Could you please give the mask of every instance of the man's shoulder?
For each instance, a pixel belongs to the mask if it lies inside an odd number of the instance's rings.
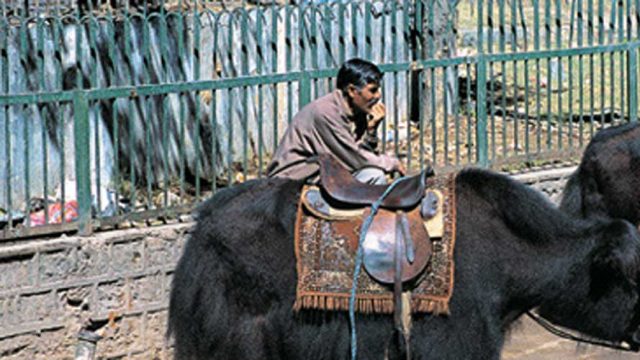
[[[316,123],[314,122],[333,121],[339,120],[342,115],[342,109],[335,93],[336,92],[331,92],[318,98],[304,106],[296,116],[298,118],[302,121]]]

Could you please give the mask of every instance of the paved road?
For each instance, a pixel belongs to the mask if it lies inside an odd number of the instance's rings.
[[[574,342],[562,339],[551,334],[529,319],[524,317],[519,324],[516,324],[507,342],[502,354],[502,360],[632,360],[640,360],[640,354],[615,351],[593,346],[578,345]]]

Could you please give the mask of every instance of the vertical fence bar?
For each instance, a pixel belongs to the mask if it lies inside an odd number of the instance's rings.
[[[594,76],[595,70],[594,55],[590,53],[589,58],[589,95],[590,99],[589,106],[590,110],[589,119],[589,138],[592,138],[594,133],[594,114],[595,100],[594,102],[595,94],[595,81]],[[587,10],[588,14],[587,37],[588,46],[592,47],[594,44],[594,4],[593,0],[588,0]]]
[[[541,100],[541,78],[540,74],[541,70],[540,63],[540,59],[536,58],[535,61],[535,71],[536,93],[536,153],[539,153],[541,149],[541,108],[540,104]],[[534,51],[540,51],[540,15],[539,0],[533,0],[534,14]]]
[[[179,192],[179,203],[180,205],[184,204],[185,195],[186,171],[187,164],[186,153],[186,137],[187,133],[186,114],[188,110],[188,96],[186,92],[181,92],[177,94],[178,96],[179,106],[180,110],[179,115]],[[176,35],[178,39],[178,55],[177,57],[179,61],[186,58],[185,31],[185,17],[183,13],[179,13],[176,17],[177,23]],[[181,81],[187,81],[188,76],[185,71],[181,71],[179,76]],[[232,24],[230,24],[230,31],[231,33]]]
[[[632,46],[627,50],[628,58],[628,70],[627,70],[629,77],[628,85],[629,103],[629,109],[628,109],[630,121],[635,122],[638,120],[637,115],[638,117],[637,110],[638,112],[637,104],[638,100],[637,89],[637,83],[638,61],[637,57],[638,55],[638,46]]]
[[[584,113],[584,72],[583,55],[579,55],[578,59],[579,73],[579,78],[578,82],[579,86],[579,136],[578,140],[579,144],[579,148],[583,146],[584,138],[583,139],[584,125],[583,119]],[[578,47],[583,47],[583,38],[584,32],[583,17],[584,11],[583,0],[578,0],[577,7],[578,5]],[[573,103],[569,106],[573,107]]]
[[[162,206],[167,207],[169,206],[169,189],[170,185],[169,166],[169,112],[170,96],[173,94],[167,94],[162,97],[160,113],[161,129],[162,158],[163,188],[163,202]],[[160,70],[162,73],[160,80],[164,82],[169,82],[168,75],[168,56],[166,46],[160,46],[160,52],[161,66]],[[167,27],[167,15],[165,12],[164,8],[162,8],[159,20],[159,35],[160,41],[164,44],[168,44]]]
[[[46,105],[39,105],[42,124],[41,131],[41,139],[43,166],[43,181],[44,215],[45,223],[49,223],[49,214],[47,202],[49,192],[48,185],[49,178],[48,159],[48,148],[49,144],[48,137],[48,120],[49,112]],[[38,88],[40,92],[46,91],[45,75],[44,70],[45,59],[44,50],[44,22],[41,16],[39,17],[37,23],[37,67],[39,83]]]
[[[359,47],[358,46],[358,27],[357,20],[358,6],[358,2],[354,1],[351,4],[351,35],[352,33],[351,40],[352,48],[351,57],[359,57],[358,51]]]
[[[95,101],[91,106],[91,113],[93,116],[94,125],[95,169],[95,176],[96,182],[95,186],[96,202],[96,209],[98,213],[103,209],[101,195],[102,182],[100,171],[102,168],[100,132],[101,128],[99,125],[100,113],[100,101]],[[90,62],[92,65],[90,71],[90,85],[92,89],[99,87],[98,76],[99,51],[97,47],[97,34],[98,28],[97,19],[93,18],[88,18],[88,36],[90,51]]]
[[[54,68],[55,70],[55,88],[61,90],[63,86],[62,58],[63,58],[62,46],[64,37],[62,33],[63,26],[62,21],[58,18],[53,22],[54,26],[53,36],[54,40],[54,56],[56,60]],[[61,155],[66,153],[66,139],[64,127],[60,126],[56,131],[56,136],[59,141],[60,151]],[[60,181],[60,200],[63,205],[65,203],[66,193],[64,181]],[[60,167],[60,179],[66,179],[65,159],[62,156]],[[56,115],[58,119],[63,119],[63,113],[62,104],[58,102],[57,104],[57,111]]]
[[[420,172],[424,169],[425,165],[424,158],[424,115],[423,110],[424,106],[423,91],[423,86],[424,82],[422,69],[413,71],[414,85],[415,92],[412,97],[413,101],[412,109],[416,109],[415,114],[418,125],[419,133],[419,152],[418,157]],[[414,31],[412,40],[414,45],[413,52],[413,60],[417,61],[424,60],[424,54],[422,46],[422,40],[424,35],[423,10],[424,12],[423,0],[415,0],[415,13],[413,25]]]
[[[196,91],[194,95],[195,97],[195,107],[194,111],[195,115],[195,126],[193,132],[193,141],[195,149],[194,171],[195,173],[195,197],[196,201],[200,201],[201,197],[201,182],[200,175],[202,171],[201,168],[200,137],[201,117],[201,105],[202,97],[200,91]],[[196,5],[192,14],[193,33],[193,80],[196,81],[200,80],[201,34],[201,29],[202,25],[200,21],[200,14]]]
[[[490,120],[490,132],[491,152],[490,159],[493,160],[496,158],[497,145],[496,136],[496,105],[494,73],[494,63],[492,62],[488,64],[489,88],[488,101],[490,108],[489,112]],[[494,0],[488,0],[487,3],[487,42],[486,53],[493,53],[494,49],[494,31],[495,27],[494,12]],[[478,25],[482,26],[484,25],[482,22]],[[482,21],[481,18],[478,20]]]
[[[333,65],[332,59],[334,59],[334,48],[331,46],[333,42],[332,40],[335,16],[332,7],[327,4],[324,8],[324,13],[321,14],[322,18],[322,24],[323,30],[321,33],[323,38],[322,39],[323,46],[325,50],[324,53],[325,60],[324,64],[324,68],[327,69],[331,68]],[[330,92],[332,88],[331,85],[331,78],[329,77],[323,81],[324,87],[324,93]]]
[[[546,130],[547,134],[546,139],[546,149],[550,150],[552,146],[552,139],[551,126],[552,120],[551,105],[552,83],[551,62],[551,58],[547,58],[546,61],[547,83],[546,98],[547,102],[546,111]],[[545,49],[551,49],[551,38],[552,34],[551,27],[551,0],[544,0],[545,4]]]
[[[620,106],[621,118],[624,119],[625,115],[624,113],[626,109],[625,102],[625,92],[626,88],[625,83],[625,52],[621,50],[618,54],[619,62],[619,75],[620,85],[619,89],[620,97]],[[622,0],[617,1],[618,15],[618,40],[617,38],[618,43],[623,43],[625,38],[624,37],[624,4]]]
[[[30,226],[30,217],[27,215],[31,212],[30,205],[30,165],[31,131],[30,126],[31,120],[25,117],[22,122],[22,126],[23,132],[22,136],[24,162],[24,172],[23,176],[25,205],[26,210],[25,213],[27,226]],[[29,65],[28,66],[29,61],[28,57],[29,49],[27,41],[28,18],[23,18],[20,24],[20,37],[19,41],[20,57],[20,66],[23,71],[28,71]],[[28,92],[29,90],[28,78],[25,76],[20,79],[22,91]],[[23,116],[27,114],[28,105],[20,105],[20,112]]]
[[[467,96],[466,100],[467,128],[467,138],[466,136],[467,147],[466,145],[467,151],[466,157],[467,159],[467,164],[472,163],[473,149],[471,145],[473,143],[472,136],[472,113],[473,111],[471,97],[471,65],[467,60],[466,64],[466,79],[467,77],[466,86],[466,92]]]
[[[299,70],[304,73],[307,69],[307,51],[309,51],[308,31],[306,25],[306,21],[305,16],[307,9],[304,5],[298,5],[298,13],[299,15],[298,20],[299,50],[298,55],[299,59]],[[299,108],[301,108],[304,104],[299,97]],[[310,10],[313,14],[313,8],[309,7]]]
[[[279,11],[274,3],[271,8],[271,41],[270,45],[271,49],[271,73],[277,73],[278,69],[278,35]],[[278,110],[278,84],[274,83],[271,88],[272,92],[273,109],[272,114],[273,127],[272,144],[272,148],[274,152],[277,147],[278,139],[278,125],[279,121]],[[288,44],[290,40],[289,35],[285,32],[285,40]]]
[[[557,137],[558,145],[558,149],[563,149],[563,143],[562,139],[563,131],[562,96],[563,70],[562,61],[562,57],[557,57],[557,84],[558,88],[557,101],[557,117],[558,139]],[[556,39],[555,48],[560,49],[562,45],[562,0],[555,0],[555,24],[556,26],[555,41]]]
[[[405,83],[406,95],[405,99],[406,117],[406,138],[407,144],[406,163],[405,167],[408,172],[411,167],[412,153],[411,125],[415,118],[412,118],[412,102],[413,104],[415,94],[412,93],[412,75],[414,70],[412,66],[405,74]],[[412,36],[411,27],[409,16],[409,1],[405,0],[403,4],[403,20],[404,24],[403,28],[404,48],[404,61],[413,60],[413,55],[409,53],[411,42],[412,42],[410,37]],[[370,7],[365,7],[366,11],[365,16],[370,16],[371,11]]]
[[[248,163],[249,135],[248,121],[249,115],[249,98],[248,93],[250,89],[246,86],[242,86],[242,109],[243,113],[241,121],[243,134],[243,140],[242,145],[243,149],[242,158],[242,174],[243,182],[247,180]],[[240,26],[241,28],[241,66],[242,76],[248,76],[249,72],[248,55],[248,42],[249,44],[248,35],[248,14],[246,8],[243,8],[241,12]]]
[[[399,142],[398,103],[398,73],[393,70],[393,88],[392,92],[393,102],[393,124],[394,128],[393,133],[394,139],[394,153],[396,157],[399,157]],[[391,12],[392,16],[391,21],[391,35],[392,39],[391,44],[391,59],[392,63],[397,63],[398,59],[398,40],[397,10],[397,4],[394,0],[391,5]]]
[[[486,99],[486,86],[482,85],[477,86],[477,123],[476,128],[477,156],[477,161],[480,166],[484,167],[488,166],[487,126]],[[477,63],[476,73],[477,83],[482,84],[486,84],[487,61],[484,54],[480,53],[477,57],[478,62]]]
[[[115,184],[121,183],[122,178],[120,172],[119,155],[120,141],[119,136],[120,126],[117,114],[117,109],[118,99],[113,99],[111,105],[111,120],[113,127],[113,132],[114,166],[114,172],[113,176]],[[110,11],[107,20],[108,18],[107,36],[108,34],[108,56],[109,60],[112,65],[108,71],[109,79],[109,84],[116,87],[117,83],[115,68],[116,60],[115,41],[115,30],[114,19]],[[109,201],[113,201],[114,207],[114,212],[110,215],[119,215],[120,211],[119,205],[120,190],[118,186],[113,186],[114,195]]]
[[[518,154],[519,143],[518,122],[518,111],[519,113],[518,104],[518,65],[516,61],[512,61],[513,71],[513,140],[514,154]],[[517,0],[511,0],[511,52],[514,53],[517,51]]]
[[[257,143],[258,159],[257,174],[260,179],[263,174],[263,149],[264,145],[263,140],[263,85],[259,84],[257,87],[258,96],[257,115],[257,123],[258,139]],[[265,50],[263,44],[263,18],[264,14],[262,8],[258,7],[256,14],[256,68],[257,74],[262,75],[264,74],[263,66]]]
[[[227,181],[228,185],[233,184],[233,150],[234,128],[233,124],[234,110],[234,88],[227,88],[228,97],[227,112],[228,119],[227,149]],[[233,13],[228,13],[228,32],[227,36],[228,52],[228,62],[233,69],[234,55],[233,23]]]
[[[529,111],[529,87],[530,83],[529,74],[529,59],[524,59],[524,106],[525,108],[524,121],[523,128],[524,126],[525,148],[525,154],[528,158],[530,154],[530,136],[529,131],[530,127],[529,118],[530,120]],[[529,51],[529,41],[528,30],[525,17],[522,0],[518,0],[518,13],[520,16],[520,25],[522,29],[523,47],[525,51]]]
[[[310,25],[309,48],[311,59],[311,64],[312,68],[316,70],[319,69],[319,64],[318,59],[319,55],[318,42],[317,15],[319,12],[318,7],[313,4],[310,8]],[[313,79],[313,97],[317,98],[319,95],[319,87],[318,85],[319,79]]]
[[[574,88],[573,80],[574,62],[575,56],[567,56],[568,68],[568,103],[568,117],[567,121],[568,131],[568,145],[570,149],[573,148],[573,128],[574,130],[573,121],[573,107],[574,103],[573,94],[573,86]],[[575,29],[576,15],[576,10],[577,12],[576,5],[577,1],[573,0],[571,4],[570,16],[571,16],[569,37],[568,44],[573,45]]]
[[[293,48],[293,43],[295,38],[293,37],[292,32],[291,18],[292,16],[292,6],[288,4],[289,5],[285,5],[285,34],[286,38],[285,42],[286,44],[284,58],[285,56],[285,68],[287,72],[292,71],[292,58],[294,57]],[[292,88],[293,84],[289,81],[287,84],[287,123],[289,124],[291,121],[293,116],[292,111],[292,104],[293,90]],[[298,31],[300,38],[302,36],[299,27]],[[299,16],[302,16],[302,13],[299,13]]]
[[[434,67],[429,67],[430,93],[430,102],[429,102],[431,113],[430,119],[431,133],[431,160],[434,165],[437,165],[437,138],[436,115],[436,76]],[[435,19],[434,6],[429,6],[428,23],[428,43],[429,57],[435,59],[436,56],[435,51]],[[480,6],[480,12],[481,10],[481,0],[478,6]]]
[[[454,77],[454,82],[452,98],[452,107],[454,116],[455,132],[455,165],[460,165],[460,129],[459,104],[459,96],[458,92],[459,86],[459,77],[458,75],[460,70],[458,65],[453,66],[455,76]]]
[[[380,55],[381,62],[385,62],[387,54],[387,39],[386,32],[387,24],[386,7],[388,3],[384,2],[386,3],[382,3],[381,16],[381,24],[380,26],[381,30],[380,34],[381,52],[381,57]],[[387,146],[387,134],[386,136],[388,120],[386,115],[382,121],[381,127],[382,129],[382,152],[386,152]]]
[[[443,138],[443,144],[444,166],[449,165],[449,105],[450,99],[449,93],[446,88],[443,91],[443,106],[444,110],[443,115],[443,131],[444,129]],[[440,69],[442,69],[442,83],[446,86],[448,80],[447,77],[449,66],[445,66]]]
[[[604,118],[605,110],[605,96],[604,98],[605,75],[604,71],[605,67],[605,60],[604,53],[599,53],[600,65],[600,114],[602,115],[600,119],[600,126],[602,126]],[[597,14],[598,22],[598,45],[602,45],[604,42],[604,0],[598,0],[598,16]]]
[[[346,44],[346,31],[345,27],[346,7],[345,2],[340,1],[338,5],[338,27],[339,35],[338,33],[339,51],[338,49],[339,60],[342,65],[346,60],[345,50]]]
[[[124,24],[124,42],[125,48],[124,57],[126,73],[126,82],[130,85],[134,85],[134,67],[132,55],[134,50],[138,46],[132,43],[131,35],[133,31],[133,27],[131,21],[131,15],[125,7]],[[131,210],[135,210],[137,203],[137,195],[135,159],[138,155],[134,152],[129,154],[129,174],[130,188],[128,196],[131,203]],[[135,149],[136,145],[132,134],[135,134],[135,127],[134,120],[136,111],[135,110],[136,97],[132,97],[128,99],[127,104],[128,115],[126,119],[128,127],[127,130],[129,134],[128,139],[128,145],[130,149]]]
[[[502,153],[502,157],[507,157],[507,130],[506,115],[507,105],[506,100],[507,96],[506,92],[507,84],[507,79],[506,75],[507,71],[505,60],[500,62],[501,68],[501,127],[502,133],[501,139]],[[499,32],[500,30],[499,49],[500,53],[505,53],[506,51],[505,37],[506,37],[505,13],[504,9],[506,5],[505,0],[499,0]]]
[[[13,226],[12,215],[12,178],[11,174],[12,170],[12,159],[11,150],[12,146],[11,137],[10,111],[8,105],[3,105],[2,108],[4,123],[4,132],[5,142],[4,150],[5,156],[4,160],[6,192],[7,222],[7,229],[11,230]],[[3,15],[2,24],[4,29],[0,35],[0,65],[2,68],[2,78],[0,82],[0,87],[2,90],[2,94],[9,94],[9,83],[10,85],[9,72],[8,41],[10,30],[9,24],[5,15]]]
[[[311,96],[311,83],[312,79],[307,72],[303,72],[300,79],[299,92],[299,98],[300,108],[309,103]]]
[[[79,234],[83,236],[92,234],[91,219],[91,192],[90,159],[90,145],[89,141],[90,135],[89,112],[89,105],[87,96],[85,92],[81,90],[76,90],[73,97],[74,119],[74,142],[75,164],[76,185],[78,208],[78,216]]]
[[[220,145],[218,141],[217,93],[215,89],[211,91],[210,114],[209,121],[211,128],[211,161],[212,173],[211,177],[212,187],[212,193],[216,193],[218,188],[218,149]],[[218,40],[220,25],[220,14],[216,14],[214,17],[213,26],[213,55],[212,57],[214,73],[216,78],[218,77],[217,70],[218,65],[221,60],[218,55]],[[276,92],[274,88],[274,93]]]
[[[370,2],[366,2],[364,5],[364,40],[365,58],[370,61],[372,60],[372,34],[371,15],[372,7]]]
[[[143,121],[144,125],[145,168],[144,168],[146,187],[146,208],[149,209],[153,208],[152,190],[153,178],[153,166],[152,129],[152,121]],[[150,81],[151,64],[150,33],[149,28],[151,25],[149,21],[150,16],[147,11],[147,7],[145,3],[142,25],[142,49],[143,67],[142,67],[144,83],[149,85]],[[145,119],[151,119],[151,108],[152,96],[142,96],[140,105],[142,113]]]

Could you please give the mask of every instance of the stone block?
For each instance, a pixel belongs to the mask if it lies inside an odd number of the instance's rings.
[[[173,254],[176,243],[175,239],[172,240],[168,239],[149,237],[146,242],[147,263],[148,267],[162,267],[167,265],[171,265],[174,261]]]
[[[117,274],[127,274],[136,271],[143,271],[143,242],[139,241],[131,242],[114,243],[112,246],[112,256],[111,261],[112,271]]]
[[[164,277],[161,273],[153,275],[135,279],[130,281],[131,301],[134,308],[138,308],[143,305],[151,303],[163,302],[163,285]]]
[[[0,259],[0,291],[7,291],[16,290],[19,288],[34,285],[36,277],[35,253],[14,257],[9,257]]]
[[[50,251],[41,253],[40,257],[39,274],[41,284],[54,283],[62,282],[71,278],[77,277],[79,272],[79,266],[77,256],[77,249],[73,246],[72,248],[68,248]]]

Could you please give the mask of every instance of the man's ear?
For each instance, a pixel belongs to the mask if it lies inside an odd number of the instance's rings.
[[[347,97],[351,99],[354,98],[355,95],[358,90],[353,84],[349,84],[346,88],[346,93]]]

